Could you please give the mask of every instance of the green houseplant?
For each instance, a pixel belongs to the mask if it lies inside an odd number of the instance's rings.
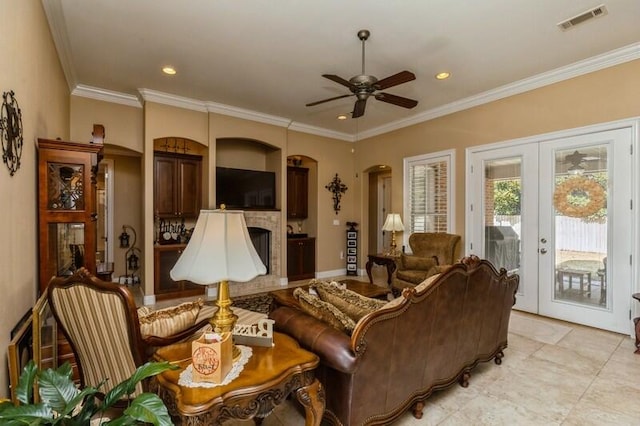
[[[101,418],[117,402],[123,397],[132,394],[140,381],[169,369],[178,368],[167,363],[149,362],[139,367],[130,378],[118,384],[108,392],[100,404],[97,396],[101,383],[96,387],[87,387],[80,389],[73,383],[71,365],[67,362],[56,370],[50,369],[39,371],[33,361],[29,361],[22,371],[16,393],[21,405],[16,406],[9,402],[0,403],[0,424],[9,426],[14,425],[46,425],[79,426],[89,425],[92,419]],[[155,393],[142,393],[130,402],[118,418],[98,422],[103,425],[115,426],[148,423],[161,426],[173,424],[164,403]],[[36,382],[41,402],[34,403],[33,392]]]

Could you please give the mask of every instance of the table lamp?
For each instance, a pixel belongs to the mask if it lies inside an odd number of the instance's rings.
[[[383,231],[392,231],[392,236],[390,248],[388,255],[393,256],[397,256],[397,247],[395,237],[395,231],[404,231],[404,226],[401,219],[400,214],[391,213],[388,214],[385,222],[382,228]]]
[[[229,295],[229,281],[246,282],[266,273],[266,269],[255,249],[249,235],[245,220],[243,211],[231,210],[225,210],[225,206],[221,204],[221,210],[201,210],[194,230],[190,240],[174,267],[170,272],[170,276],[174,281],[187,280],[199,285],[208,285],[218,282],[218,294],[216,304],[218,309],[210,321],[214,331],[218,333],[233,332],[234,326],[238,318],[230,308],[231,302]]]

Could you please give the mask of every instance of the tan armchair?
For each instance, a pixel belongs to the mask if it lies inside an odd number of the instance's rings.
[[[102,393],[106,393],[117,384],[131,376],[137,367],[149,360],[149,348],[167,345],[187,338],[208,323],[208,319],[201,319],[182,331],[166,337],[142,336],[137,309],[133,295],[126,286],[100,280],[92,275],[85,268],[81,268],[69,277],[54,277],[48,285],[47,295],[53,314],[72,348],[75,355],[82,386],[96,386],[104,380],[109,379],[100,389]],[[139,383],[133,398],[143,391],[143,386]]]
[[[409,243],[412,253],[411,255],[401,254],[398,260],[397,268],[392,287],[394,293],[399,294],[404,288],[416,286],[430,276],[441,272],[444,267],[453,264],[458,260],[460,247],[461,236],[453,234],[443,233],[413,233],[409,238]]]

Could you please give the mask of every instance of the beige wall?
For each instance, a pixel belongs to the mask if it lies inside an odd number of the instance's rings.
[[[71,96],[70,107],[70,139],[79,142],[87,142],[92,139],[93,124],[102,124],[105,128],[105,143],[131,150],[139,153],[143,152],[143,109],[134,107],[75,96]]]
[[[362,171],[376,164],[389,164],[392,168],[393,181],[392,210],[402,212],[403,200],[402,179],[404,157],[434,152],[454,148],[456,152],[455,199],[456,208],[455,223],[455,233],[464,234],[465,178],[465,149],[470,147],[626,118],[640,117],[640,60],[631,62],[555,84],[539,89],[429,121],[382,135],[357,142],[356,147],[357,171]],[[367,196],[363,195],[362,203],[366,206]]]
[[[154,294],[152,278],[154,266],[153,259],[154,251],[153,247],[154,223],[153,195],[153,153],[154,139],[166,137],[178,137],[191,139],[205,146],[209,146],[207,113],[183,109],[146,101],[143,114],[144,142],[142,185],[143,185],[142,200],[143,245],[141,242],[144,259],[143,289],[146,296]],[[207,176],[210,169],[215,171],[215,162],[213,168],[210,168],[210,155],[205,155],[203,159],[203,176]],[[203,208],[208,204],[209,180],[204,180],[203,185]]]
[[[36,301],[37,273],[37,213],[36,154],[35,141],[37,137],[67,139],[69,135],[69,90],[60,66],[40,1],[3,1],[0,17],[0,49],[3,53],[0,57],[0,91],[14,91],[22,113],[24,143],[20,168],[12,178],[4,163],[0,163],[0,199],[4,203],[0,211],[0,222],[6,225],[0,250],[0,293],[2,297],[0,304],[0,322],[2,329],[0,336],[1,359],[0,378],[0,398],[8,396],[8,385],[6,352],[11,328]]]
[[[115,279],[127,273],[125,269],[125,253],[127,249],[120,248],[118,237],[121,233],[123,225],[129,225],[135,229],[137,236],[136,248],[143,249],[143,242],[141,237],[142,225],[142,206],[140,202],[143,191],[141,169],[142,158],[138,156],[130,156],[116,155],[107,157],[114,161],[114,239],[114,269],[113,278]],[[126,230],[130,234],[133,239],[132,231]],[[139,262],[144,263],[143,255]]]
[[[288,147],[287,152],[288,156],[301,155],[309,157],[317,162],[317,192],[309,194],[316,197],[317,211],[316,270],[320,272],[343,270],[346,266],[345,260],[340,258],[340,253],[346,251],[346,221],[354,221],[360,223],[360,208],[356,207],[360,196],[360,180],[354,172],[354,156],[352,152],[353,144],[346,142],[298,132],[290,132],[288,138]],[[324,187],[331,182],[336,173],[348,189],[343,195],[340,204],[341,208],[337,215],[333,209],[332,194]],[[340,225],[334,225],[333,220],[338,220]],[[360,252],[364,246],[360,244]]]
[[[393,178],[392,211],[402,211],[403,196],[402,185],[403,158],[452,148],[456,150],[455,200],[456,208],[454,232],[464,234],[464,148],[640,115],[640,102],[638,98],[640,60],[608,69],[385,134],[353,143],[290,131],[283,127],[216,114],[189,110],[147,102],[142,112],[142,125],[135,124],[140,110],[131,107],[109,106],[99,101],[72,99],[72,127],[74,134],[87,131],[96,122],[107,126],[107,139],[112,143],[108,122],[113,127],[116,139],[138,138],[142,132],[144,140],[139,149],[144,152],[142,205],[147,209],[141,219],[147,234],[152,233],[153,215],[152,155],[150,147],[154,138],[173,136],[190,138],[212,148],[206,155],[203,164],[204,177],[203,208],[215,208],[215,165],[236,162],[236,153],[227,151],[218,158],[215,149],[218,140],[228,138],[260,141],[274,148],[277,155],[251,157],[246,157],[245,161],[255,161],[257,169],[275,169],[278,177],[277,187],[280,195],[286,192],[286,156],[301,155],[317,162],[311,191],[312,205],[317,206],[317,213],[304,223],[304,232],[317,236],[317,270],[322,273],[344,269],[344,260],[340,258],[344,243],[345,221],[357,221],[360,225],[360,267],[365,262],[369,240],[369,195],[367,170],[380,164],[390,165]],[[330,193],[323,187],[332,180],[336,172],[349,188],[342,200],[342,209],[337,216],[333,211]],[[145,239],[145,275],[150,273],[152,266],[152,237]],[[148,282],[144,293],[153,294],[152,284]],[[285,205],[278,205],[286,222]],[[130,123],[118,128],[119,119]],[[284,202],[285,197],[278,197],[278,202]],[[286,258],[284,247],[280,256]],[[340,225],[332,225],[335,218]]]

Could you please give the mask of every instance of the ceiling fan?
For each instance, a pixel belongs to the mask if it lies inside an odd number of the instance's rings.
[[[357,118],[364,115],[367,100],[372,94],[375,99],[395,105],[410,109],[417,105],[419,101],[383,92],[375,93],[376,91],[385,89],[414,80],[416,76],[411,72],[407,71],[403,71],[383,79],[379,80],[374,76],[365,74],[365,41],[370,37],[370,33],[367,29],[358,31],[357,36],[362,42],[362,74],[354,76],[348,81],[336,75],[330,74],[323,74],[322,76],[348,88],[353,93],[338,96],[306,104],[306,106],[313,106],[330,101],[353,96],[357,97],[352,114],[352,118]]]

